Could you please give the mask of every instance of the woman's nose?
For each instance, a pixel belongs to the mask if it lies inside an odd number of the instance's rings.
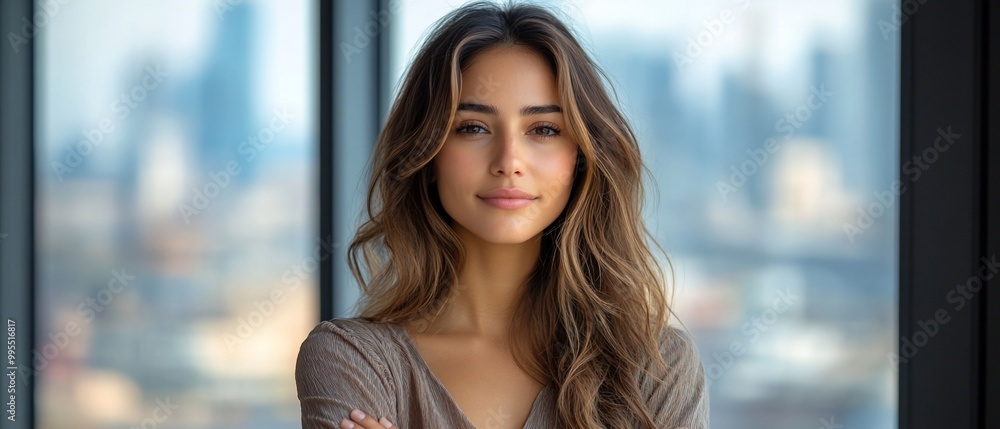
[[[519,176],[523,174],[523,162],[520,144],[520,137],[517,133],[505,131],[497,135],[491,168],[491,172],[496,175],[507,176],[517,175]]]

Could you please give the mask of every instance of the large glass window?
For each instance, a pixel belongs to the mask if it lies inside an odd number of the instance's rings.
[[[898,170],[898,85],[899,49],[898,4],[890,0],[669,1],[548,1],[580,30],[582,41],[614,81],[623,108],[634,123],[651,176],[646,216],[654,234],[677,268],[678,312],[697,340],[710,383],[713,429],[848,427],[857,428],[896,428],[897,373],[889,356],[896,351],[898,190],[891,186]],[[442,1],[406,2],[394,33],[392,90],[430,24],[462,2]]]
[[[317,237],[315,101],[315,5],[308,1],[96,1],[63,3],[38,31],[37,72],[37,337],[33,365],[36,370],[38,427],[55,428],[181,427],[186,428],[291,428],[300,426],[293,374],[297,348],[318,319],[316,255],[329,251]]]

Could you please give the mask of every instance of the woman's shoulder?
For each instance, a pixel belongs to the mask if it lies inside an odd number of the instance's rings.
[[[709,395],[705,370],[692,334],[672,324],[663,328],[659,335],[659,349],[665,364],[665,372],[659,371],[657,365],[648,364],[646,374],[641,383],[649,407],[659,424],[673,427],[708,428]]]
[[[391,326],[387,323],[375,322],[359,317],[346,317],[344,318],[335,318],[319,322],[311,331],[305,340],[304,345],[314,345],[320,343],[328,345],[332,344],[362,346],[368,346],[382,343],[386,336],[390,334]]]
[[[692,360],[700,361],[698,348],[691,333],[676,326],[672,324],[664,326],[659,335],[659,347],[664,359],[668,364],[672,361],[678,363],[682,361],[690,364]]]
[[[392,372],[393,366],[386,348],[379,346],[380,325],[357,318],[343,318],[323,321],[317,324],[302,343],[296,360],[295,375],[297,395],[301,403],[303,427],[313,428],[324,427],[347,416],[353,408],[360,408],[374,415],[391,416],[390,420],[400,422],[397,412],[397,384]]]
[[[298,359],[300,363],[320,360],[345,364],[367,364],[376,367],[379,372],[385,372],[387,367],[400,357],[384,344],[391,342],[392,328],[388,323],[374,322],[358,317],[338,318],[321,321],[313,328],[301,344]]]
[[[384,323],[373,322],[357,317],[350,318],[335,318],[319,322],[312,330],[301,344],[296,361],[296,373],[298,379],[326,378],[333,374],[346,374],[352,372],[368,373],[387,382],[392,378],[391,373],[397,358],[390,348],[384,346],[388,330],[392,328]]]
[[[647,369],[655,379],[681,384],[702,382],[705,375],[698,347],[692,334],[686,330],[671,324],[663,327],[658,336],[658,348],[666,368],[666,374],[657,370],[658,366],[649,361]]]
[[[344,332],[359,336],[369,336],[377,333],[377,331],[386,329],[386,323],[376,322],[360,317],[339,317],[321,321],[313,330]]]

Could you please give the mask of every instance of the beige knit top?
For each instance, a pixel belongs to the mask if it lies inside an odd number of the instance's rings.
[[[334,429],[355,407],[376,417],[386,417],[401,429],[440,428],[475,429],[442,384],[429,369],[406,330],[401,325],[370,322],[360,318],[340,318],[321,322],[311,331],[299,350],[295,371],[298,398],[300,402],[302,427],[306,429]],[[661,337],[660,348],[669,371],[660,383],[651,378],[642,380],[641,386],[648,409],[660,428],[708,429],[709,403],[705,375],[694,341],[685,332],[670,326]],[[535,399],[523,429],[549,429],[557,427],[555,401],[558,391],[550,381]]]

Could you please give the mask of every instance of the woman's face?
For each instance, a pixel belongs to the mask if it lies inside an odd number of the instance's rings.
[[[434,175],[443,207],[454,220],[453,226],[460,235],[472,234],[485,241],[499,244],[522,243],[536,237],[559,216],[569,199],[577,153],[577,144],[568,132],[562,111],[556,78],[542,57],[525,47],[491,47],[476,56],[463,73],[460,103],[446,141],[433,161]]]

